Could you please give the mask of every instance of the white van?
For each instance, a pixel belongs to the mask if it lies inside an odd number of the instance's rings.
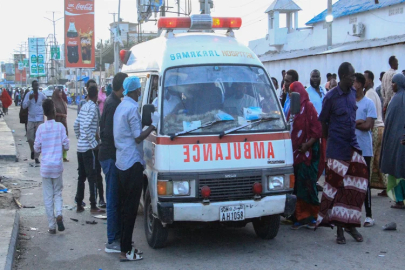
[[[294,183],[292,148],[288,127],[269,75],[256,55],[248,47],[235,40],[233,30],[241,27],[241,18],[213,18],[208,15],[194,15],[190,17],[161,18],[157,24],[163,31],[160,37],[135,46],[129,51],[120,51],[124,65],[121,72],[140,77],[142,84],[142,96],[140,107],[143,125],[150,125],[150,113],[155,109],[161,114],[159,128],[144,141],[144,155],[147,166],[144,172],[144,200],[145,232],[149,245],[154,248],[162,247],[167,239],[168,229],[181,222],[204,223],[219,222],[225,225],[241,227],[252,221],[256,235],[267,240],[277,236],[281,214],[290,216],[295,210],[296,197],[292,195]],[[223,34],[214,33],[213,29],[228,30]],[[179,29],[187,30],[182,33],[173,33]]]

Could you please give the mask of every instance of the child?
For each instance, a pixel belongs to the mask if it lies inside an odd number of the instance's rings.
[[[62,123],[55,122],[56,112],[54,102],[50,99],[46,99],[42,105],[44,114],[47,118],[47,121],[39,126],[37,130],[34,145],[35,152],[39,153],[42,152],[41,176],[43,177],[43,182],[42,186],[43,190],[44,201],[46,212],[48,218],[49,228],[48,232],[51,234],[56,234],[56,227],[54,209],[56,213],[56,221],[59,231],[64,231],[65,229],[63,222],[62,211],[63,202],[62,199],[63,179],[62,181],[63,164],[62,160],[63,150],[69,150],[69,140],[66,134],[66,130]]]

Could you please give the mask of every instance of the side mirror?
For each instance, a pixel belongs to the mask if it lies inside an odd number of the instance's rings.
[[[150,104],[148,104],[143,106],[142,115],[142,126],[150,126],[152,123],[151,114],[155,112],[155,108],[154,105]]]
[[[300,111],[301,106],[300,101],[300,94],[296,92],[292,92],[290,96],[290,115],[298,114]]]

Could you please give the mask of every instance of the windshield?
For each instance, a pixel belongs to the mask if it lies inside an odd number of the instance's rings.
[[[162,110],[162,134],[172,134],[192,130],[191,134],[200,133],[219,133],[226,130],[248,124],[250,121],[268,117],[275,118],[271,121],[264,121],[256,125],[246,126],[237,132],[253,132],[285,129],[285,125],[275,93],[264,70],[260,67],[252,66],[233,66],[218,65],[216,66],[200,66],[173,68],[166,71],[163,85]],[[212,121],[221,121],[214,125],[206,125]],[[201,129],[196,129],[201,126]]]

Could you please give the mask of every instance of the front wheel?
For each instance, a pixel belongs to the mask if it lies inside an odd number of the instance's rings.
[[[164,246],[168,236],[168,228],[163,227],[162,223],[159,219],[154,217],[153,212],[150,193],[149,188],[147,188],[145,196],[144,215],[144,225],[147,241],[150,247],[154,248],[160,248]]]
[[[271,216],[266,216],[258,218],[257,218],[253,221],[253,225],[255,232],[257,236],[263,239],[272,239],[276,237],[277,236],[280,224],[280,215],[269,215]]]

